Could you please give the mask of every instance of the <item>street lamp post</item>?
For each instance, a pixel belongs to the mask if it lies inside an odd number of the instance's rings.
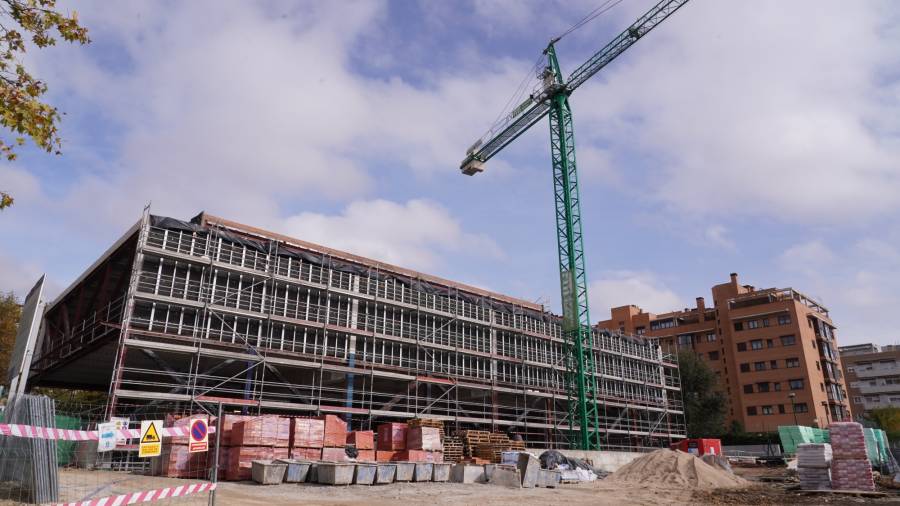
[[[795,400],[796,394],[792,392],[793,393],[789,393],[789,397],[791,404],[792,411],[795,424],[795,425],[799,425],[797,418],[797,414],[795,408]]]

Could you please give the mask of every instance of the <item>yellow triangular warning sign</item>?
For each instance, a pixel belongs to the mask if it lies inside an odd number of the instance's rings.
[[[150,443],[157,443],[162,442],[158,434],[155,423],[151,423],[143,436],[140,442],[141,444]]]

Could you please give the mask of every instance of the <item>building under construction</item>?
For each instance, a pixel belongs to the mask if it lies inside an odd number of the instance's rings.
[[[346,414],[361,428],[378,421],[398,421],[418,416],[443,419],[448,428],[475,428],[520,433],[531,446],[565,447],[570,440],[561,320],[539,305],[203,214],[189,221],[146,215],[47,308],[27,384],[110,391],[110,414],[117,414],[117,404],[153,403],[157,405],[223,403],[227,409],[253,413]],[[606,448],[661,446],[685,437],[677,361],[652,340],[597,329],[593,337],[602,431]]]

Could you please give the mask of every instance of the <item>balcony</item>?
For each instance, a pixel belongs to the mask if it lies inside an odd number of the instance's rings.
[[[788,300],[795,300],[827,318],[829,310],[808,296],[791,288],[780,289],[776,288],[756,291],[727,300],[730,309],[735,309],[759,305]]]
[[[870,369],[863,369],[858,367],[854,367],[854,372],[858,378],[862,379],[867,378],[874,378],[884,376],[900,375],[900,365],[888,366],[873,365]]]

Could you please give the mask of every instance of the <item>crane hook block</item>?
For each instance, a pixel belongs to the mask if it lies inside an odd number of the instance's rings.
[[[471,176],[484,171],[484,162],[480,161],[475,158],[470,156],[465,159],[462,163],[460,167],[463,174]]]

